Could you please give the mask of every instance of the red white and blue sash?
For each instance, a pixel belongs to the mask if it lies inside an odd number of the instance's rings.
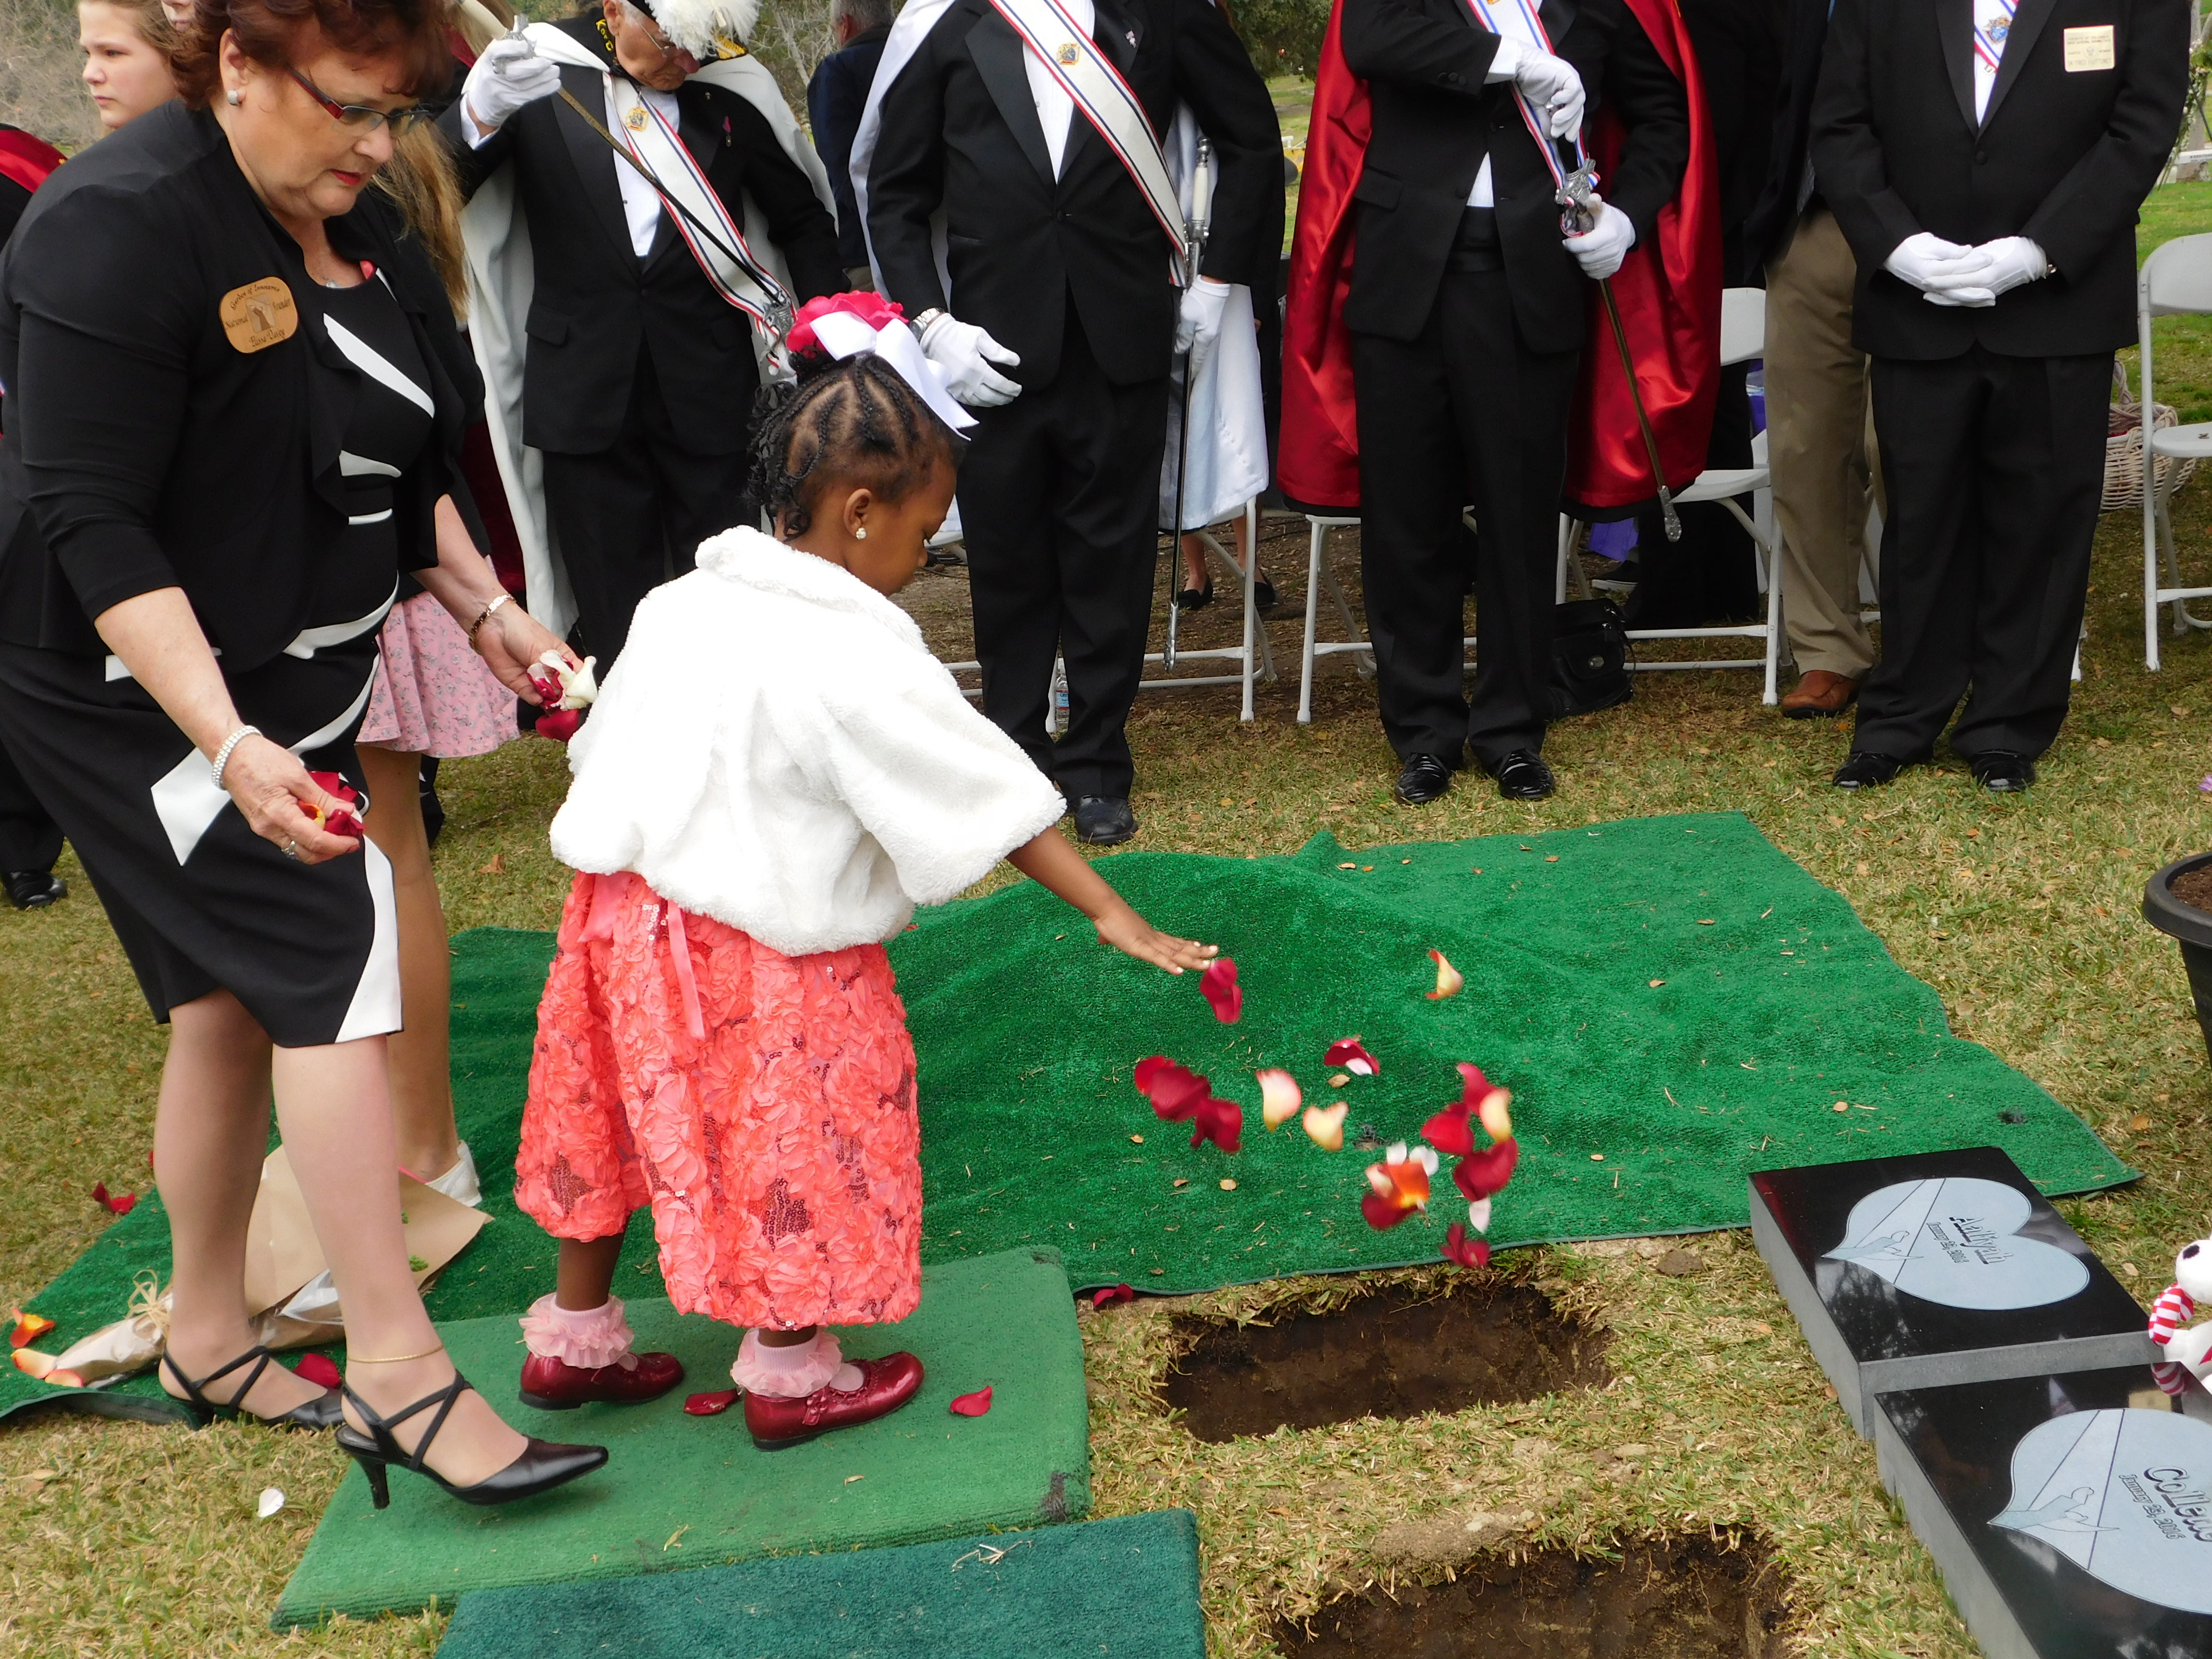
[[[1475,18],[1485,29],[1502,39],[1555,56],[1535,5],[1528,0],[1466,0]],[[1557,188],[1564,189],[1568,176],[1548,126],[1548,112],[1536,110],[1516,86],[1513,96]],[[1578,170],[1594,173],[1578,131],[1571,138]]]
[[[994,8],[1013,28],[1131,175],[1173,246],[1179,265],[1188,256],[1178,192],[1170,179],[1157,135],[1140,101],[1113,64],[1057,0],[990,0]]]

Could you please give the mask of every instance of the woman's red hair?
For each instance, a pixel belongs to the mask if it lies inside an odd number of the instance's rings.
[[[180,29],[171,64],[180,94],[190,108],[205,108],[221,90],[220,46],[228,32],[249,59],[275,69],[287,68],[318,49],[311,36],[350,57],[398,59],[401,68],[395,90],[415,95],[442,88],[451,73],[449,31],[454,13],[449,0],[196,0],[192,19]]]

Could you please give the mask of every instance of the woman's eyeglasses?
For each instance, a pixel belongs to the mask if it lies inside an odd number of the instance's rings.
[[[287,73],[336,121],[346,128],[366,133],[388,124],[395,137],[403,137],[433,118],[434,111],[420,102],[387,112],[368,106],[342,104],[330,97],[296,69],[287,66]]]

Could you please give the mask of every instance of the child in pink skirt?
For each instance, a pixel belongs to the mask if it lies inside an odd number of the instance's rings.
[[[1214,950],[1154,931],[1054,828],[1066,803],[1012,740],[975,710],[891,595],[915,576],[953,497],[960,428],[969,422],[890,310],[867,321],[815,302],[792,337],[803,379],[758,438],[755,485],[778,535],[735,528],[701,546],[696,570],[649,595],[589,720],[570,747],[573,787],[551,830],[554,851],[576,870],[541,1009],[518,1164],[517,1203],[562,1242],[556,1289],[526,1316],[525,1401],[548,1408],[659,1396],[682,1379],[673,1356],[637,1352],[611,1285],[629,1215],[649,1205],[672,1304],[747,1328],[732,1370],[754,1439],[772,1448],[884,1415],[914,1396],[923,1367],[913,1354],[849,1363],[823,1326],[898,1321],[919,1304],[921,1189],[914,1050],[884,946],[920,904],[949,901],[1005,859],[1091,917],[1102,940],[1173,973],[1203,968]]]

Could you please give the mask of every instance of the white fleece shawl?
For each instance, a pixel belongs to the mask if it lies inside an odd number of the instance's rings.
[[[970,705],[907,614],[841,568],[741,526],[701,544],[696,571],[654,590],[638,608],[625,648],[568,754],[574,781],[550,830],[553,853],[578,871],[639,873],[666,901],[737,927],[787,956],[886,940],[904,927],[915,904],[949,901],[1063,815],[1064,799],[1018,746]]]

